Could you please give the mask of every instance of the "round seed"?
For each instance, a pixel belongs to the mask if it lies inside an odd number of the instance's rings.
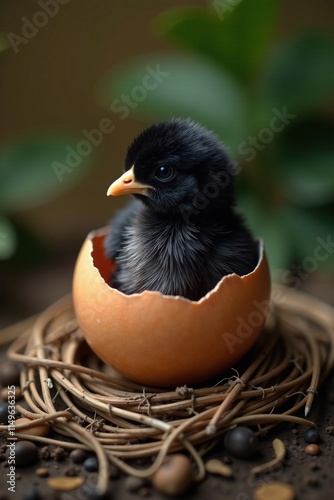
[[[255,489],[253,499],[256,500],[294,500],[295,495],[294,489],[289,485],[285,483],[277,482],[273,482],[260,486]]]
[[[37,476],[42,477],[48,477],[50,473],[48,469],[44,467],[43,467],[36,469],[36,471],[35,472]]]
[[[55,490],[60,491],[70,491],[78,488],[83,484],[85,480],[84,477],[52,477],[47,480],[47,483],[49,487]]]
[[[153,476],[152,482],[155,488],[162,493],[172,496],[179,496],[186,492],[190,486],[193,478],[193,472],[190,460],[185,456],[181,454],[176,454],[168,456]]]
[[[83,450],[79,449],[76,449],[72,450],[69,456],[74,463],[80,463],[84,462],[87,457],[86,452]]]
[[[320,449],[319,445],[315,444],[310,444],[305,447],[305,451],[308,455],[315,456],[316,456],[320,454]]]

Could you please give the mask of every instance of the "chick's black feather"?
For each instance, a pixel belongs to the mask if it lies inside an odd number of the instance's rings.
[[[180,295],[191,300],[198,300],[213,288],[224,275],[232,273],[243,275],[252,271],[258,262],[258,246],[234,208],[233,165],[223,145],[213,134],[194,122],[183,119],[174,119],[151,126],[141,133],[129,147],[125,162],[125,172],[133,166],[136,180],[151,187],[147,192],[147,197],[136,193],[135,199],[113,219],[105,244],[106,255],[116,262],[116,269],[111,278],[111,285],[128,294],[139,293],[145,290],[156,290],[167,295]],[[159,178],[158,172],[161,167],[167,167],[172,174],[167,180]]]

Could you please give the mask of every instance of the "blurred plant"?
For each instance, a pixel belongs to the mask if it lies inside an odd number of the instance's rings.
[[[285,268],[313,253],[319,237],[327,238],[333,231],[334,183],[334,121],[332,104],[334,95],[334,38],[326,34],[314,33],[300,34],[271,48],[278,17],[278,2],[274,0],[245,0],[236,3],[234,8],[226,8],[226,3],[215,0],[210,11],[192,8],[179,8],[163,13],[154,24],[155,31],[185,49],[184,54],[162,53],[144,57],[105,75],[101,85],[101,101],[108,106],[115,95],[130,96],[143,75],[143,67],[156,65],[171,75],[155,91],[150,93],[132,112],[158,119],[174,116],[189,116],[214,130],[223,140],[240,166],[242,173],[238,182],[240,206],[255,234],[264,238],[272,269]],[[318,263],[320,268],[334,267],[334,259],[328,258]],[[278,125],[277,117],[282,118]]]
[[[13,216],[17,213],[50,201],[70,188],[86,174],[91,163],[87,158],[82,158],[80,166],[67,175],[65,182],[60,182],[53,166],[56,161],[63,165],[66,154],[71,148],[75,148],[77,143],[73,138],[56,136],[45,137],[40,135],[35,137],[26,137],[0,149],[0,260],[8,259],[16,252],[18,243],[17,232],[22,230],[19,225],[15,224]],[[28,239],[25,233],[23,238]]]
[[[91,160],[75,153],[78,142],[72,137],[67,137],[54,134],[49,136],[39,134],[24,137],[4,146],[0,146],[0,261],[6,260],[13,256],[18,250],[19,241],[24,242],[24,247],[19,254],[25,262],[29,262],[29,253],[41,258],[41,253],[36,246],[40,243],[37,237],[24,227],[22,223],[17,221],[16,214],[33,207],[43,205],[71,188],[86,174],[92,164]],[[66,160],[73,155],[73,150],[77,157],[76,164],[79,168],[71,168],[66,164]],[[0,52],[4,52],[8,47],[8,42],[4,35],[0,33]],[[58,170],[64,169],[69,174],[63,183]]]

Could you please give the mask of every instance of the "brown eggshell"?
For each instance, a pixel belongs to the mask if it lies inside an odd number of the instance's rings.
[[[259,337],[269,309],[270,279],[268,266],[262,243],[259,241],[259,262],[254,271],[241,277],[231,274],[223,277],[216,287],[199,301],[191,301],[179,296],[166,296],[154,291],[145,291],[138,294],[126,295],[107,284],[114,266],[104,255],[103,244],[107,229],[103,228],[89,234],[82,247],[75,267],[73,283],[73,301],[78,322],[90,347],[105,363],[111,366],[124,376],[142,384],[164,387],[172,387],[199,383],[221,374],[240,360]]]

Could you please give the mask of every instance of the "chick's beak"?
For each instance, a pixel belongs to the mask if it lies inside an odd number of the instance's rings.
[[[134,167],[133,167],[127,171],[119,178],[110,185],[107,191],[107,196],[118,196],[126,194],[139,194],[143,195],[148,196],[147,191],[149,188],[153,189],[153,187],[148,185],[143,184],[137,181],[136,181],[134,173]]]

